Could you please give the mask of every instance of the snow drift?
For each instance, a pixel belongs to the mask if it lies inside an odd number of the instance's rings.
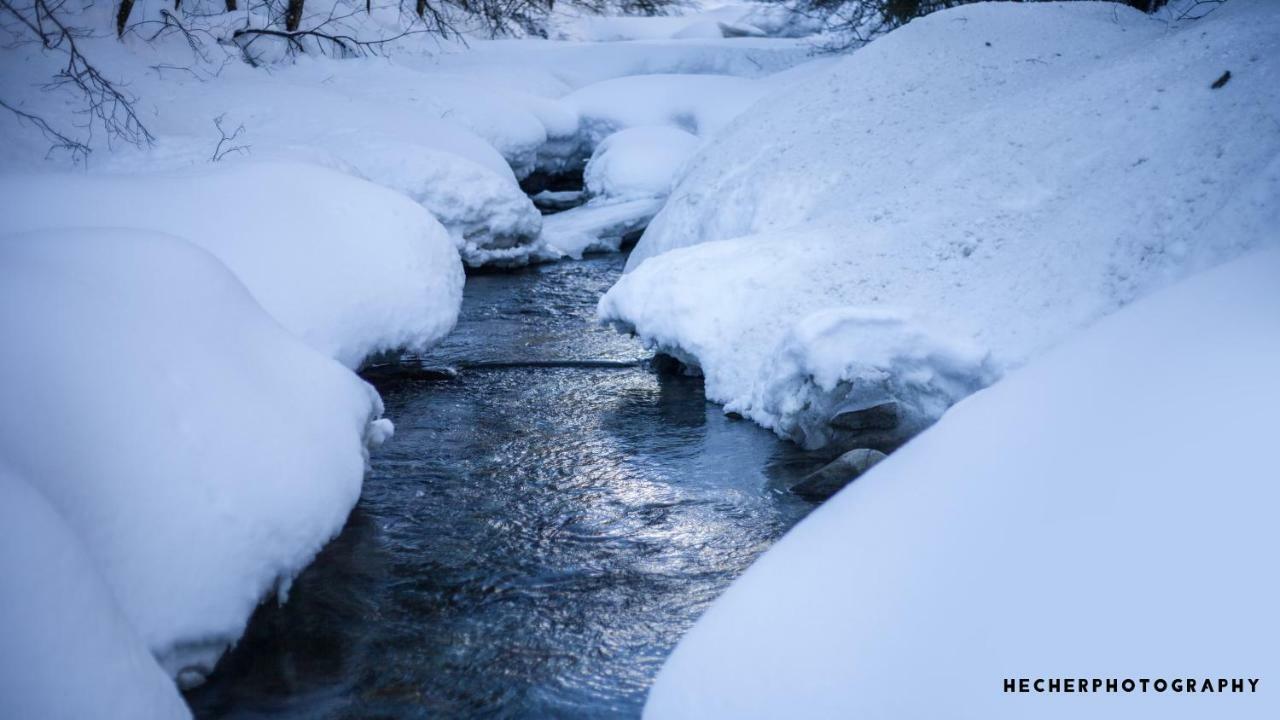
[[[646,718],[909,717],[1276,717],[1280,702],[1264,684],[1279,671],[1280,622],[1273,610],[1280,598],[1280,584],[1269,568],[1280,534],[1273,517],[1280,490],[1274,480],[1274,409],[1280,402],[1280,251],[1271,250],[1239,260],[1129,306],[951,410],[943,419],[823,505],[768,551],[711,606],[666,662],[647,700]],[[1004,694],[1004,677],[1244,677],[1263,678],[1258,694]]]
[[[4,576],[5,592],[0,593],[0,628],[6,641],[0,645],[0,716],[11,718],[43,718],[49,720],[78,720],[89,717],[116,720],[186,718],[190,716],[177,691],[123,616],[109,588],[80,540],[48,502],[23,480],[0,468],[0,574]]]
[[[68,230],[0,237],[0,461],[41,493],[74,534],[105,581],[128,627],[169,673],[185,682],[199,679],[241,633],[256,604],[269,593],[286,591],[289,581],[342,526],[359,494],[369,445],[382,441],[391,431],[377,393],[347,369],[294,338],[263,312],[243,285],[212,255],[182,240],[146,232],[121,230]],[[96,618],[105,624],[82,640],[97,662],[108,643],[116,646],[121,682],[150,698],[160,695],[106,597],[88,574],[78,578],[89,595],[63,601],[93,603],[92,615],[61,618],[64,633]],[[68,535],[45,519],[43,534]],[[27,603],[27,599],[5,591],[5,603]],[[51,570],[49,583],[72,582]],[[84,565],[65,549],[66,562]]]
[[[1280,9],[1273,3],[1240,0],[1222,6],[1203,20],[1173,25],[1109,3],[983,4],[936,13],[882,37],[823,72],[797,74],[796,86],[762,101],[710,141],[694,159],[629,259],[629,272],[600,303],[600,315],[702,369],[710,397],[790,437],[821,444],[828,437],[826,409],[866,397],[835,397],[799,405],[769,399],[797,392],[790,364],[779,355],[811,352],[795,344],[796,328],[814,313],[842,307],[855,314],[889,308],[912,320],[911,335],[930,327],[931,343],[990,353],[984,362],[966,362],[971,376],[933,399],[953,398],[1044,351],[1072,331],[1172,281],[1277,239],[1280,222],[1280,82]],[[812,398],[858,385],[877,395],[893,395],[918,363],[861,368],[853,361],[846,376],[799,391]],[[851,327],[841,334],[843,356],[851,361],[882,340]],[[914,426],[932,421],[944,405],[909,393],[897,401],[921,409]],[[1226,86],[1210,87],[1228,69],[1233,73]]]
[[[460,306],[463,277],[458,255],[447,233],[425,210],[400,195],[355,178],[318,167],[289,163],[241,162],[182,172],[142,176],[55,174],[0,176],[0,189],[10,208],[0,218],[0,232],[77,227],[130,227],[159,231],[189,239],[214,254],[240,278],[269,313],[312,346],[353,368],[370,354],[400,348],[425,349],[452,329]]]

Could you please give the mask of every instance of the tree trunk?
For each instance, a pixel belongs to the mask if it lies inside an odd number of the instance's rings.
[[[424,16],[426,5],[426,0],[416,0],[416,14],[421,18],[425,17]]]
[[[303,12],[304,0],[289,0],[286,11],[285,18],[286,30],[290,32],[294,32],[298,29]]]
[[[116,19],[116,26],[118,38],[122,36],[129,18],[135,0],[121,0]]]
[[[227,12],[233,12],[237,10],[237,0],[226,0],[225,4]]]

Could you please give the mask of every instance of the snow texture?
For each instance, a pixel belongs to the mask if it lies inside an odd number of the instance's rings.
[[[592,196],[609,198],[664,197],[668,195],[674,180],[686,161],[694,154],[700,144],[697,137],[683,130],[667,126],[643,126],[626,129],[608,136],[596,148],[585,168],[584,177],[587,190]]]
[[[1267,249],[1130,305],[952,409],[941,421],[879,464],[805,519],[742,575],[685,636],[663,668],[647,700],[645,718],[910,717],[1275,718],[1280,703],[1264,684],[1280,670],[1277,578],[1266,571],[1280,538],[1273,514],[1280,491],[1274,480],[1274,409],[1280,402],[1280,251]],[[1004,677],[1263,678],[1258,694],[1004,694]]]
[[[391,429],[376,391],[344,367],[291,336],[262,310],[241,282],[209,252],[170,236],[131,230],[68,230],[3,236],[0,246],[0,461],[33,487],[66,523],[63,529],[44,517],[42,533],[62,537],[50,558],[76,574],[86,593],[63,603],[84,603],[48,641],[61,642],[84,623],[97,629],[79,638],[92,657],[63,656],[64,663],[100,662],[108,644],[119,646],[111,664],[75,681],[118,680],[141,695],[113,702],[125,713],[131,702],[168,704],[137,649],[148,648],[167,672],[185,682],[198,680],[240,635],[257,602],[286,585],[342,526],[359,495],[369,444],[386,438]],[[96,588],[92,573],[81,573],[68,535],[73,533],[111,592]],[[3,600],[37,623],[28,599],[5,591]],[[31,556],[5,560],[25,574],[46,549],[36,546]],[[46,682],[51,668],[32,657],[32,681]],[[48,583],[72,583],[61,567],[51,567]],[[31,702],[74,702],[33,690]],[[61,655],[65,645],[46,650]]]
[[[25,481],[0,468],[0,571],[7,591],[0,594],[0,630],[5,640],[0,646],[0,716],[7,718],[134,720],[165,720],[191,717],[171,680],[166,676],[122,614],[111,591],[80,539],[52,506]]]
[[[402,348],[424,350],[453,328],[460,305],[463,274],[456,250],[444,229],[424,209],[395,193],[359,179],[314,166],[291,163],[245,161],[164,174],[140,175],[52,174],[0,176],[0,194],[7,198],[9,208],[0,218],[0,232],[77,227],[125,227],[159,231],[191,240],[215,255],[234,272],[269,313],[312,346],[353,368],[374,353]]]
[[[1280,7],[1272,3],[1241,0],[1224,5],[1201,21],[1173,25],[1109,3],[981,4],[937,13],[911,23],[820,71],[796,70],[794,87],[769,96],[714,138],[691,160],[667,203],[645,232],[628,262],[629,273],[600,302],[600,317],[699,367],[706,376],[708,397],[790,437],[816,445],[827,440],[828,408],[869,398],[821,396],[862,386],[892,395],[923,367],[947,375],[948,390],[897,398],[924,413],[905,428],[926,424],[952,399],[1041,353],[1072,331],[1166,284],[1280,238],[1280,132]],[[964,363],[922,364],[914,352],[887,367],[858,358],[865,351],[883,359],[885,325],[865,334],[854,324],[823,338],[824,348],[797,347],[807,317],[835,308],[856,316],[888,309],[903,318],[903,338],[925,332],[928,345],[963,348]],[[805,353],[846,358],[848,376],[796,390]],[[1233,78],[1218,90],[1210,85],[1229,68]]]

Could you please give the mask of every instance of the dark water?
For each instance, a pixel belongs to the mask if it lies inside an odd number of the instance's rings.
[[[749,423],[730,420],[705,400],[700,379],[657,374],[640,363],[648,354],[633,341],[594,324],[594,304],[621,270],[621,255],[537,267],[523,272],[470,277],[459,329],[421,364],[464,367],[453,379],[402,369],[370,372],[398,429],[378,452],[348,527],[297,580],[284,607],[271,602],[256,613],[245,637],[204,685],[187,696],[198,718],[632,717],[638,715],[648,685],[679,637],[726,584],[812,507],[781,489],[815,465],[796,449]],[[610,361],[587,366],[561,365],[582,360]]]

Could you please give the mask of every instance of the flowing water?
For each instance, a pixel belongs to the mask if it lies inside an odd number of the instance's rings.
[[[426,358],[365,374],[381,393],[397,434],[374,454],[362,496],[345,530],[294,583],[284,606],[270,601],[255,614],[245,636],[205,684],[187,695],[200,718],[635,717],[657,669],[685,630],[729,582],[813,507],[782,489],[815,465],[797,449],[747,422],[731,420],[705,399],[700,379],[655,373],[638,342],[594,324],[594,303],[620,273],[624,257],[618,254],[469,278],[459,328]],[[453,377],[429,368],[457,367]]]

